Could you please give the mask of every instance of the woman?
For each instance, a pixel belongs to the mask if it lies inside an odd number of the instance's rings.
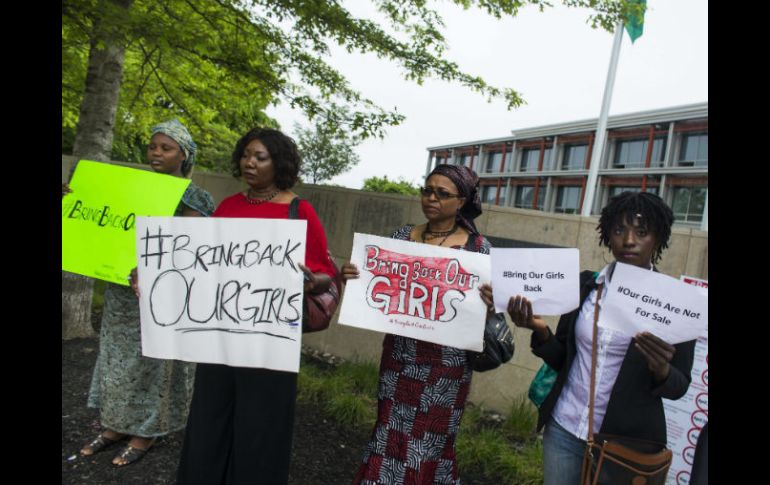
[[[142,356],[138,300],[131,287],[108,283],[104,295],[104,309],[101,323],[100,348],[92,379],[87,406],[100,409],[100,421],[104,430],[91,442],[81,449],[81,455],[89,456],[101,451],[128,437],[128,444],[111,461],[116,466],[125,466],[142,458],[158,437],[180,430],[184,427],[192,391],[194,364],[171,360],[161,360]],[[178,120],[172,120],[153,127],[151,140],[147,150],[148,160],[153,171],[178,177],[188,177],[193,167],[197,148],[188,131]],[[209,216],[214,208],[214,202],[209,193],[190,182],[175,212],[175,216]]]
[[[177,485],[199,484],[204,485],[257,483],[261,484],[285,484],[288,480],[296,390],[297,374],[266,369],[232,367],[224,365],[199,363],[197,367],[193,397],[177,477]],[[226,198],[215,210],[213,217],[241,217],[288,219],[289,205],[296,196],[291,190],[297,181],[301,160],[293,140],[277,130],[257,128],[248,132],[238,141],[232,156],[233,176],[242,178],[249,186],[247,190]],[[307,220],[306,267],[301,267],[305,273],[305,292],[322,292],[328,289],[336,269],[328,256],[325,232],[312,206],[302,199],[298,208],[299,218]]]
[[[581,307],[560,317],[555,336],[540,316],[533,315],[531,303],[521,296],[512,297],[509,301],[508,311],[515,325],[533,330],[531,350],[558,373],[555,384],[539,409],[538,431],[545,425],[544,442],[544,476],[546,485],[574,485],[579,483],[583,456],[588,435],[588,403],[591,374],[593,323],[598,285],[611,279],[616,263],[610,263],[599,274],[587,271],[581,273]],[[685,394],[689,385],[695,340],[672,346],[649,332],[640,332],[632,338],[606,328],[598,327],[598,339],[593,431],[627,437],[666,443],[666,424],[661,398],[676,400]],[[617,261],[653,271],[668,243],[674,218],[671,210],[660,197],[649,193],[624,192],[612,198],[602,211],[598,227],[601,244],[608,247]],[[600,308],[607,293],[603,290],[599,303]]]
[[[378,398],[378,418],[360,467],[354,479],[353,484],[459,484],[459,475],[455,454],[455,440],[470,387],[472,371],[466,350],[421,341],[406,337],[388,334],[384,339],[380,370]],[[415,226],[406,224],[390,237],[462,250],[473,250],[485,254],[489,254],[490,244],[477,230],[473,220],[482,213],[477,175],[465,166],[439,165],[431,172],[422,191],[421,207],[428,223]],[[481,291],[489,316],[494,315],[491,286],[483,284]],[[346,263],[342,269],[343,279],[359,278],[359,271],[353,263]]]

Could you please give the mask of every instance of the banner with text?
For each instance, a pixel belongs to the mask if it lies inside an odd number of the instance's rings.
[[[62,270],[127,286],[127,277],[136,264],[135,233],[136,216],[168,216],[173,215],[190,180],[183,178],[131,168],[85,160],[80,160],[69,184],[72,192],[62,198]]]
[[[339,318],[341,324],[409,337],[447,346],[477,351],[483,350],[483,334],[486,316],[486,307],[480,297],[479,285],[490,281],[490,264],[488,255],[364,234],[354,233],[351,261],[360,270],[360,278],[348,281]]]
[[[498,312],[506,312],[510,297],[518,295],[526,297],[532,304],[534,314],[543,315],[560,315],[574,310],[579,304],[579,250],[575,248],[543,249],[517,248],[492,248],[490,253],[495,307]]]
[[[691,383],[686,394],[681,398],[675,401],[663,399],[663,403],[667,424],[668,447],[673,451],[673,457],[667,480],[667,485],[686,485],[690,483],[690,478],[696,445],[701,430],[708,420],[708,321],[705,330],[696,342],[693,365],[691,373]],[[708,281],[683,275],[680,279],[684,282],[698,287],[704,295],[708,296]]]
[[[136,254],[139,279],[142,350],[144,356],[193,362],[217,363],[240,367],[255,367],[294,372],[299,370],[303,304],[303,274],[299,266],[305,259],[306,221],[244,218],[140,217],[137,221]]]
[[[606,286],[606,299],[599,318],[598,325],[616,330],[630,336],[643,331],[649,331],[669,343],[674,344],[696,339],[702,334],[708,320],[708,309],[707,298],[698,288],[663,274],[622,263],[617,263],[611,280]]]

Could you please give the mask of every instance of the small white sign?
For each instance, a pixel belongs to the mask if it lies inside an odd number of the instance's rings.
[[[643,331],[649,331],[669,343],[674,344],[696,339],[704,332],[708,319],[708,311],[707,296],[698,288],[663,274],[621,263],[617,263],[611,280],[606,287],[607,296],[601,311],[598,325],[607,328],[611,328],[630,336]]]
[[[305,260],[306,221],[242,218],[138,217],[136,230],[142,347],[143,355],[150,357],[299,372],[303,302],[303,274],[298,265]]]
[[[579,250],[575,248],[544,249],[538,248],[491,248],[492,283],[495,307],[498,312],[506,312],[510,297],[520,295],[527,298],[532,304],[534,315],[559,315],[570,312],[579,306]]]
[[[341,324],[409,337],[447,346],[477,351],[483,350],[483,334],[486,316],[486,307],[480,297],[479,286],[490,281],[490,264],[488,255],[364,234],[355,233],[350,261],[358,267],[361,278],[348,280],[339,318]]]

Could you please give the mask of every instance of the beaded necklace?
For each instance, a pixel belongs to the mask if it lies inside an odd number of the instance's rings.
[[[456,232],[459,226],[456,223],[451,230],[447,231],[430,231],[428,226],[426,223],[426,228],[422,231],[421,236],[422,242],[425,243],[426,242],[426,235],[430,235],[427,240],[432,240],[443,236],[443,238],[437,246],[441,246],[448,238],[448,237]]]
[[[249,195],[251,189],[245,194],[245,198],[248,203],[252,205],[258,205],[271,200],[278,195],[280,191],[276,190],[267,197],[263,199],[255,198],[251,198]]]

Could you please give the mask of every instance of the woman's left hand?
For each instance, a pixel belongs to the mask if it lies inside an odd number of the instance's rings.
[[[648,365],[648,369],[652,372],[656,382],[661,383],[667,379],[670,371],[670,363],[675,353],[676,348],[649,332],[641,332],[635,336],[635,346],[639,352],[643,355],[646,360]]]
[[[487,314],[495,313],[495,310],[493,300],[493,293],[491,285],[486,283],[479,286],[480,295],[482,300],[487,307]]]
[[[300,263],[297,263],[304,274],[304,293],[312,292],[315,287],[316,283],[316,279],[314,273],[311,272],[310,269]]]

